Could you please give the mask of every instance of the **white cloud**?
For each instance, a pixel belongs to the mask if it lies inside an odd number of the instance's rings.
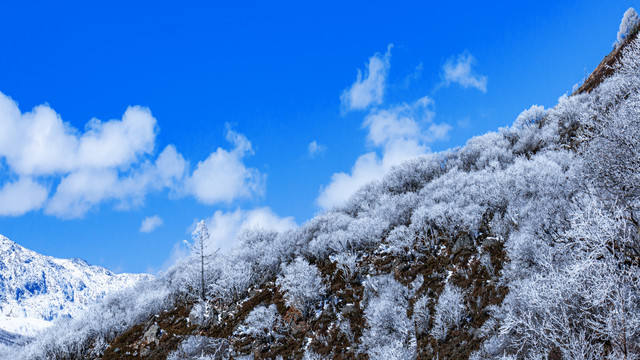
[[[238,209],[232,212],[216,211],[212,217],[205,220],[209,229],[209,231],[215,242],[217,247],[219,247],[224,251],[231,249],[235,245],[237,236],[243,231],[255,228],[268,229],[279,231],[284,231],[298,227],[293,217],[280,217],[276,214],[268,207],[264,207],[251,210],[244,210]]]
[[[62,121],[59,115],[47,105],[36,106],[32,111],[22,114],[13,100],[0,93],[0,156],[5,157],[9,167],[18,174],[31,176],[61,174],[89,168],[95,169],[116,168],[126,169],[142,155],[151,153],[154,148],[156,132],[156,121],[147,108],[137,107],[128,107],[121,120],[113,120],[102,122],[96,119],[90,120],[82,133]]]
[[[249,197],[263,192],[265,177],[256,170],[245,166],[242,161],[245,156],[253,153],[250,142],[242,135],[227,128],[227,139],[235,147],[230,150],[219,148],[204,160],[198,163],[194,172],[189,175],[189,164],[173,145],[169,145],[155,158],[157,123],[149,109],[137,106],[127,108],[121,119],[105,121],[91,119],[81,131],[62,121],[61,117],[47,105],[36,106],[32,111],[22,113],[14,100],[0,92],[0,163],[5,165],[4,171],[12,178],[20,178],[17,183],[2,184],[2,196],[8,199],[26,199],[19,204],[0,204],[0,215],[19,215],[26,212],[43,208],[45,213],[63,218],[81,217],[88,211],[104,203],[113,203],[120,210],[143,204],[146,196],[149,192],[167,189],[175,196],[193,196],[202,203],[230,202],[241,197]],[[54,189],[50,198],[49,191],[39,183],[53,184]],[[34,191],[27,199],[24,192],[27,188]]]
[[[318,144],[315,140],[308,144],[308,155],[312,158],[316,157],[316,156],[324,154],[326,150],[326,146],[319,144]]]
[[[63,218],[72,218],[81,217],[94,206],[107,201],[116,201],[118,209],[127,209],[132,206],[141,205],[149,192],[168,188],[177,192],[184,180],[187,168],[187,163],[182,156],[178,153],[173,145],[169,145],[160,153],[154,164],[148,161],[138,164],[137,168],[124,174],[113,168],[96,169],[92,168],[87,168],[73,172],[61,178],[54,194],[45,206],[45,213]]]
[[[153,231],[159,227],[163,225],[163,220],[157,215],[155,215],[150,217],[146,217],[142,222],[139,231],[145,233],[149,233]]]
[[[484,75],[479,75],[473,71],[472,66],[476,64],[476,59],[466,51],[456,57],[456,58],[449,58],[443,66],[443,75],[442,86],[448,86],[452,83],[456,83],[466,88],[472,87],[484,93],[487,91],[487,87],[488,77]]]
[[[344,90],[341,95],[341,101],[342,105],[345,110],[362,110],[367,108],[373,104],[381,104],[383,100],[386,83],[387,74],[389,70],[390,66],[391,49],[393,45],[389,44],[387,51],[384,55],[377,53],[369,59],[364,75],[360,69],[358,69],[357,79],[349,88]]]
[[[198,163],[195,170],[187,182],[188,192],[192,194],[201,202],[207,204],[212,204],[220,202],[230,202],[238,198],[244,198],[262,194],[264,190],[264,183],[265,177],[258,170],[246,167],[242,161],[243,157],[253,153],[251,144],[244,135],[228,130],[226,139],[236,147],[229,151],[219,148],[208,156],[205,160]]]
[[[0,216],[18,216],[30,211],[41,208],[43,204],[46,200],[49,192],[45,187],[29,178],[20,178],[17,182],[7,183],[0,189]]]
[[[433,102],[430,98],[425,97],[412,104],[402,104],[385,110],[375,110],[368,114],[363,123],[368,130],[367,140],[371,145],[380,149],[381,156],[376,152],[370,152],[360,156],[356,161],[350,173],[333,173],[330,183],[322,189],[317,200],[318,205],[324,209],[329,209],[344,202],[362,186],[381,177],[394,166],[414,157],[427,153],[429,149],[428,144],[446,138],[451,127],[444,123],[437,124],[433,122],[434,115]]]
[[[404,80],[400,86],[402,88],[406,89],[410,87],[410,85],[421,78],[424,68],[424,66],[422,62],[416,66],[412,73],[408,74],[404,79]]]

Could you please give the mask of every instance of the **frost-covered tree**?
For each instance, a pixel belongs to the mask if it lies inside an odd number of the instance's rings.
[[[207,299],[207,275],[212,258],[218,251],[213,249],[213,240],[203,219],[196,225],[196,227],[192,234],[192,241],[189,245],[191,253],[190,256],[192,260],[190,261],[197,263],[197,282],[199,291],[198,295],[202,301]]]
[[[195,335],[193,336],[189,336],[181,342],[177,350],[173,351],[167,356],[167,360],[207,360],[226,359],[230,342],[224,339],[209,338],[205,336]]]
[[[430,315],[429,306],[431,299],[427,296],[423,294],[415,303],[413,309],[413,321],[417,334],[426,334],[428,330],[429,326]]]
[[[586,134],[583,148],[586,174],[591,183],[600,194],[607,195],[613,201],[624,201],[626,205],[635,210],[640,208],[640,174],[638,170],[640,166],[640,128],[640,94],[633,92],[624,101],[614,105],[595,119]]]
[[[255,308],[250,312],[237,332],[241,334],[246,334],[254,337],[262,341],[267,342],[273,341],[277,337],[279,336],[278,329],[283,321],[277,311],[276,305],[272,304],[269,306],[262,305]]]
[[[443,291],[438,298],[434,311],[434,316],[433,327],[431,331],[432,336],[439,340],[444,340],[446,337],[450,329],[459,327],[461,325],[467,311],[464,302],[464,295],[461,289],[451,284],[447,283]]]
[[[365,319],[367,323],[367,327],[363,333],[361,345],[371,359],[411,359],[416,357],[416,341],[414,328],[407,315],[409,293],[408,289],[398,282],[392,276],[386,275],[367,279],[365,283]]]
[[[617,48],[621,46],[626,40],[631,33],[637,30],[637,28],[640,23],[640,19],[634,8],[629,8],[624,14],[620,24],[616,42],[614,43],[614,47]]]
[[[321,275],[316,266],[309,264],[303,257],[297,257],[293,262],[283,267],[282,274],[277,278],[276,283],[280,288],[284,295],[285,301],[288,306],[300,311],[305,318],[309,316],[316,305],[323,297],[327,287],[323,284]]]
[[[571,227],[564,236],[566,240],[553,249],[554,254],[540,271],[530,277],[512,282],[510,291],[500,308],[494,309],[494,316],[500,320],[499,332],[484,347],[485,355],[490,358],[505,352],[525,355],[532,358],[545,357],[553,348],[561,352],[564,358],[636,358],[640,353],[640,289],[640,269],[625,250],[629,245],[638,241],[637,229],[631,225],[622,211],[608,211],[595,199],[579,205],[571,220]]]

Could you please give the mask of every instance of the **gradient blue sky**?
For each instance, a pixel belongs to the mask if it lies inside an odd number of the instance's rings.
[[[96,197],[88,209],[71,214],[52,206],[62,180],[84,170],[79,164],[70,169],[36,174],[18,170],[23,159],[9,158],[10,145],[0,143],[0,200],[16,201],[26,194],[14,194],[10,185],[21,179],[46,191],[33,206],[19,211],[0,204],[0,232],[23,246],[55,257],[79,257],[114,270],[131,272],[158,271],[166,265],[197,219],[207,219],[221,237],[230,236],[243,224],[284,227],[303,223],[322,209],[317,199],[333,182],[332,174],[343,172],[349,177],[360,155],[373,152],[382,158],[387,150],[385,139],[376,139],[372,126],[376,115],[408,116],[425,134],[417,139],[422,151],[438,151],[464,144],[468,138],[511,124],[518,114],[533,104],[552,107],[559,96],[572,90],[611,49],[623,12],[635,3],[629,1],[445,2],[269,2],[181,2],[107,1],[69,3],[5,2],[0,5],[0,92],[18,104],[24,122],[35,105],[47,104],[66,124],[66,131],[78,139],[92,128],[85,125],[93,118],[119,121],[129,106],[138,105],[148,108],[156,122],[155,134],[145,150],[113,169],[121,180],[153,163],[169,144],[188,162],[180,180],[170,185],[146,186],[136,194]],[[227,181],[224,171],[217,167],[196,182],[195,168],[219,148],[250,178],[234,196],[215,196],[197,186]],[[370,58],[383,64],[382,95],[363,109],[350,109],[344,95],[356,81],[359,69],[366,80]],[[147,232],[140,231],[145,217],[162,218],[162,225]],[[449,129],[445,136],[428,135],[431,124]],[[229,132],[240,135],[233,144],[225,139]],[[24,134],[16,133],[4,138],[19,141]],[[310,143],[316,141],[318,152],[309,154]],[[0,124],[9,121],[0,110]],[[428,96],[428,105],[418,102]]]

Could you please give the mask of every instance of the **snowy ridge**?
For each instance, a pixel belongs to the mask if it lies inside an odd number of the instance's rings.
[[[73,317],[110,291],[131,286],[143,279],[150,279],[152,275],[140,274],[115,274],[107,269],[97,266],[93,266],[80,259],[60,259],[39,254],[23,247],[0,234],[0,329],[15,334],[29,336],[50,325],[54,319],[65,317]]]
[[[22,344],[25,337],[22,336],[17,334],[8,332],[3,330],[0,330],[0,345],[3,345],[1,344],[7,345]]]

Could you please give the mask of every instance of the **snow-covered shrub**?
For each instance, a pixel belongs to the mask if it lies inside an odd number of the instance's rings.
[[[583,150],[586,175],[591,185],[597,189],[603,197],[608,196],[607,201],[620,201],[635,209],[640,209],[640,173],[638,169],[640,165],[640,147],[637,142],[640,137],[640,95],[634,91],[623,101],[612,107],[606,113],[596,117],[586,134],[587,141],[583,142]]]
[[[466,145],[461,150],[455,165],[461,170],[466,171],[476,171],[491,168],[498,168],[503,167],[509,164],[513,161],[513,155],[510,142],[505,136],[503,132],[490,132],[483,135],[474,137],[467,141]]]
[[[225,303],[229,304],[242,298],[247,292],[252,283],[251,265],[244,261],[238,260],[231,255],[226,257],[219,257],[216,265],[219,269],[218,276],[209,286],[210,292],[214,298],[218,299]]]
[[[429,309],[430,300],[428,296],[425,295],[418,298],[414,305],[413,321],[417,334],[425,334],[428,332],[430,316],[431,315]]]
[[[331,238],[337,236],[338,231],[345,231],[354,218],[342,212],[334,211],[329,211],[315,217],[307,223],[303,225],[300,231],[301,235],[300,244],[308,244],[305,249],[301,249],[309,258],[322,259],[326,258],[332,253],[331,246]]]
[[[399,255],[404,254],[409,250],[415,241],[415,234],[407,227],[401,224],[400,226],[393,228],[389,233],[387,237],[391,252]]]
[[[298,257],[291,264],[283,266],[282,275],[277,278],[276,283],[280,288],[284,295],[285,301],[288,306],[300,311],[304,317],[308,317],[314,309],[316,305],[323,297],[327,287],[323,284],[321,275],[316,266],[309,264],[303,257]]]
[[[462,233],[476,234],[481,224],[484,213],[490,209],[498,207],[502,200],[503,191],[493,177],[489,170],[485,170],[469,173],[461,171],[456,168],[425,186],[420,192],[421,201],[419,206],[413,213],[410,226],[417,234],[427,229],[437,229],[445,232],[449,235],[454,237]]]
[[[403,342],[396,340],[392,340],[391,342],[385,343],[381,343],[377,346],[369,350],[368,353],[369,359],[374,360],[409,360],[416,359],[416,355],[417,357],[415,346],[407,347]]]
[[[461,325],[466,313],[466,308],[464,304],[464,295],[461,289],[448,283],[439,297],[434,310],[435,312],[433,326],[431,333],[432,336],[439,340],[444,340],[451,329],[459,327]]]
[[[350,253],[341,253],[330,256],[330,260],[337,263],[337,269],[341,271],[344,279],[347,283],[351,281],[356,276],[357,272],[357,265],[358,259],[357,255]]]
[[[278,274],[281,263],[292,259],[294,252],[297,247],[295,243],[291,243],[295,238],[290,232],[280,233],[276,231],[259,229],[252,229],[243,231],[239,234],[238,239],[239,244],[236,248],[235,258],[239,260],[251,265],[250,270],[252,285],[258,285]]]
[[[324,360],[324,358],[323,356],[318,354],[307,348],[305,351],[302,359],[305,360]]]
[[[415,192],[419,190],[427,183],[436,177],[440,176],[443,172],[442,165],[442,155],[438,153],[432,153],[408,160],[392,168],[384,177],[381,182],[381,186],[384,191],[394,194],[401,194],[411,192]]]
[[[578,133],[587,121],[594,113],[589,100],[594,99],[585,94],[577,94],[570,96],[564,95],[559,98],[556,106],[548,110],[545,119],[545,125],[539,130],[541,139],[551,148],[563,147],[562,148],[572,147],[574,143],[578,141]]]
[[[367,323],[367,327],[363,333],[361,341],[361,345],[371,359],[382,359],[395,353],[405,355],[412,354],[415,358],[416,346],[414,330],[411,321],[407,318],[408,296],[408,289],[394,279],[390,274],[367,279],[365,283],[365,308],[364,312]],[[401,357],[405,359],[413,357]]]
[[[613,46],[616,48],[620,47],[626,40],[629,35],[634,31],[635,31],[640,23],[640,19],[634,8],[629,8],[624,14],[620,24],[619,29],[617,35],[617,39]]]
[[[238,328],[238,333],[252,336],[266,342],[273,341],[278,336],[277,329],[280,325],[282,321],[280,316],[277,311],[276,305],[272,304],[269,306],[262,305],[255,308],[248,314],[243,324]]]
[[[345,252],[357,253],[359,251],[375,248],[380,243],[384,231],[388,229],[389,225],[388,220],[373,218],[364,215],[355,219],[350,219],[345,228],[338,228],[331,232],[319,234],[309,245],[309,251],[314,258],[323,259],[328,257],[332,254],[339,254]]]
[[[223,339],[210,338],[205,336],[195,335],[193,336],[189,336],[181,342],[177,350],[171,353],[167,356],[167,360],[210,360],[227,359],[229,358],[228,353],[229,344],[227,340]]]
[[[534,105],[520,113],[514,122],[512,126],[513,129],[518,130],[535,125],[540,125],[546,113],[546,111],[543,106]]]

